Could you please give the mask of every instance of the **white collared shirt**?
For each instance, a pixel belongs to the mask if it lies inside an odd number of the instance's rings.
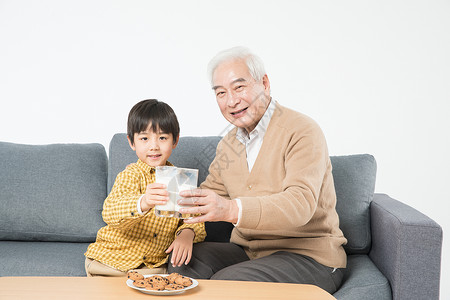
[[[263,142],[264,136],[266,132],[274,111],[275,109],[275,103],[271,98],[269,105],[261,119],[258,123],[256,127],[249,133],[243,128],[238,128],[236,134],[237,140],[241,142],[246,148],[247,162],[249,172],[251,172],[260,150]],[[242,206],[240,198],[236,198],[236,203],[238,207],[238,220],[235,226],[239,224],[242,214]]]
[[[270,121],[274,111],[275,107],[274,101],[271,100],[267,109],[255,128],[249,133],[243,128],[238,128],[236,134],[236,138],[244,145],[246,149],[247,161],[249,172],[251,172],[262,145],[264,136],[267,130]]]

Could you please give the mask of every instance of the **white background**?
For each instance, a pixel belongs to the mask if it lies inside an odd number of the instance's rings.
[[[182,136],[219,135],[228,127],[216,105],[205,71],[208,60],[220,50],[238,45],[248,46],[265,61],[274,99],[284,105],[309,115],[319,123],[326,135],[331,155],[369,153],[375,156],[378,164],[376,191],[385,193],[412,206],[437,221],[445,231],[450,230],[449,212],[450,126],[449,110],[450,90],[450,1],[423,0],[403,1],[287,1],[234,1],[62,1],[58,0],[24,1],[0,0],[0,141],[30,144],[99,142],[107,148],[113,133],[126,131],[126,120],[129,109],[139,100],[157,98],[170,104],[179,116]],[[441,299],[450,299],[450,243],[444,238],[442,265]]]

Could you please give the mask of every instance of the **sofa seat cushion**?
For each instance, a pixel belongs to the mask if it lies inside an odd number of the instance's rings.
[[[75,243],[53,242],[31,242],[9,241],[0,241],[0,276],[86,276],[84,265],[85,260],[84,253],[87,249],[89,243]]]
[[[0,240],[87,242],[95,241],[97,230],[104,225],[101,215],[102,207],[106,194],[107,166],[107,158],[105,148],[100,144],[63,144],[41,145],[26,145],[0,142],[0,201],[2,208],[0,212]]]
[[[333,295],[336,299],[357,300],[368,300],[379,299],[388,300],[392,299],[391,289],[387,279],[379,270],[371,260],[368,255],[348,255],[347,267],[344,271],[344,275],[343,282],[339,290]]]

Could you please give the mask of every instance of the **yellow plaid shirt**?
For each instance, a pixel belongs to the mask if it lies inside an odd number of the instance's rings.
[[[177,233],[184,228],[191,228],[195,233],[194,243],[203,241],[206,236],[204,223],[192,224],[184,224],[182,220],[176,218],[160,217],[156,216],[153,208],[143,215],[137,212],[137,200],[145,193],[147,185],[155,181],[155,169],[138,159],[137,163],[128,166],[125,170],[118,174],[111,192],[104,202],[102,216],[107,225],[99,230],[97,234],[96,242],[89,245],[85,256],[122,271],[126,271],[137,268],[143,263],[150,268],[158,267],[167,262],[169,255],[164,252],[175,239]]]

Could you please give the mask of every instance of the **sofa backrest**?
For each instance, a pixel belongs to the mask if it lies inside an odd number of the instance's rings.
[[[87,242],[94,242],[98,228],[105,226],[101,215],[103,202],[110,190],[118,173],[130,163],[136,162],[137,157],[128,144],[125,133],[118,133],[111,139],[109,163],[104,148],[101,144],[74,144],[28,145],[0,142],[0,201],[2,209],[0,211],[0,240]],[[340,226],[348,241],[345,248],[348,254],[368,253],[371,244],[369,207],[373,197],[376,173],[376,163],[373,155],[365,155],[331,156],[337,199],[336,207],[340,220]],[[199,169],[199,183],[203,182],[207,175],[209,166],[215,155],[215,149],[221,137],[212,136],[208,137],[182,137],[170,160],[175,166]],[[220,222],[211,222],[207,224],[207,241],[228,241],[233,226],[229,223]]]
[[[37,241],[94,242],[98,229],[104,225],[101,215],[102,207],[106,195],[107,165],[107,158],[105,148],[100,144],[63,144],[41,145],[28,145],[0,142],[0,240]]]

